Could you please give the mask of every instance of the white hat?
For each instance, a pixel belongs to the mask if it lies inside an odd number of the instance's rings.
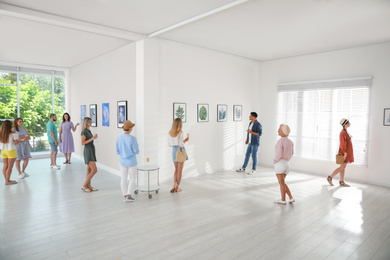
[[[288,125],[284,125],[284,123],[281,128],[282,133],[286,136],[288,136],[290,133],[290,129]]]
[[[340,125],[344,127],[349,121],[348,119],[342,118],[340,121]]]

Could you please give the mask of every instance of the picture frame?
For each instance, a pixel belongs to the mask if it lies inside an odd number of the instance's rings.
[[[82,124],[83,120],[86,116],[86,105],[81,105],[80,108],[80,113],[81,111],[80,115],[81,119],[80,124]]]
[[[386,108],[384,109],[383,124],[385,126],[390,126],[390,108]]]
[[[187,111],[186,107],[186,103],[182,103],[176,102],[174,103],[173,104],[173,120],[175,120],[177,118],[181,118],[183,123],[187,122],[186,121]]]
[[[124,121],[128,120],[127,103],[127,101],[118,101],[117,104],[117,126],[118,128],[122,128]]]
[[[218,104],[217,107],[217,122],[226,122],[227,120],[227,114],[228,106],[225,104]]]
[[[197,121],[200,122],[209,122],[209,105],[207,104],[197,104]]]
[[[109,109],[109,103],[102,103],[102,126],[106,126],[109,127],[109,120],[110,116]]]
[[[242,121],[242,105],[233,105],[233,120],[236,121]]]
[[[90,113],[90,117],[92,121],[92,123],[91,127],[97,127],[97,104],[91,104],[89,105]]]

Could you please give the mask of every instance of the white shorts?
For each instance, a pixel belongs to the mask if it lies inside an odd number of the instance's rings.
[[[289,172],[289,162],[287,160],[281,159],[283,160],[280,160],[276,163],[274,165],[274,169],[276,174],[288,174]]]

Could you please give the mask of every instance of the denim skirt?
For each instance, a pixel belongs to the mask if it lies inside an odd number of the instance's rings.
[[[178,150],[179,147],[177,146],[173,146],[172,149],[173,147],[172,152],[172,156],[173,162],[177,162],[176,158],[176,154]],[[187,157],[186,160],[188,160],[188,156],[187,152],[186,153]],[[181,148],[185,150],[184,151],[186,151],[185,149],[185,147],[183,147]]]

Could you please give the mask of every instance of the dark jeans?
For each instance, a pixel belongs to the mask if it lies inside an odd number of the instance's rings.
[[[252,169],[255,170],[256,170],[257,162],[257,153],[259,146],[260,145],[254,145],[248,144],[247,150],[246,152],[245,159],[244,163],[242,167],[245,169],[248,164],[249,161],[249,157],[252,155],[253,164]]]

